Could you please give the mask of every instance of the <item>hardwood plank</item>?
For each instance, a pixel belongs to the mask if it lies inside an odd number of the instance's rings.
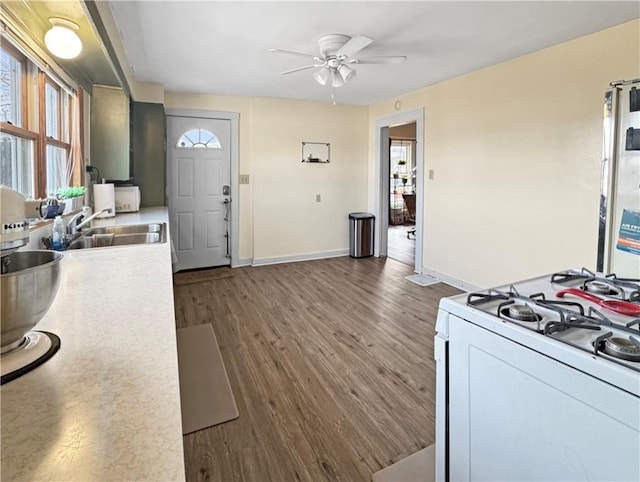
[[[412,268],[392,259],[342,257],[324,260],[234,269],[224,273],[201,274],[203,282],[193,282],[193,274],[176,273],[174,286],[177,328],[212,322],[240,413],[239,419],[184,436],[187,480],[240,481],[335,481],[369,481],[373,473],[434,442],[435,366],[432,358],[435,320],[440,297],[458,294],[458,290],[443,284],[421,287],[404,280]]]

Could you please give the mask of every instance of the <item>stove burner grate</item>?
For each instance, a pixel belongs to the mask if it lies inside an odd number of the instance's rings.
[[[567,284],[577,281],[582,281],[581,289],[597,294],[612,297],[631,302],[640,302],[640,279],[626,278],[620,278],[614,273],[608,274],[604,276],[597,274],[583,267],[580,271],[572,270],[556,273],[551,276],[551,283]]]
[[[626,338],[610,336],[599,342],[599,348],[612,357],[635,362],[640,362],[640,341],[635,342],[633,337]]]
[[[522,305],[512,304],[512,305],[502,308],[500,312],[503,316],[519,321],[530,322],[538,322],[542,320],[542,316],[534,311],[530,306],[526,305]]]
[[[600,295],[615,297],[624,297],[624,291],[620,288],[616,286],[604,281],[594,280],[588,280],[584,282],[582,287],[584,291]]]
[[[467,298],[467,304],[499,318],[504,321],[538,333],[592,355],[631,369],[640,373],[640,317],[626,323],[615,322],[593,307],[589,307],[587,312],[581,303],[572,301],[548,299],[543,292],[522,296],[513,285],[509,285],[508,292],[492,289],[485,292],[470,293]],[[586,334],[579,337],[593,340],[597,336],[596,340],[585,344],[572,341],[572,336],[566,334],[574,330],[599,332],[592,337]],[[611,331],[599,336],[607,326],[622,332],[606,345],[605,340],[614,336]],[[572,271],[555,275],[562,275],[566,281],[567,277],[573,276],[572,281],[586,278]],[[601,285],[609,286],[609,279],[605,279]],[[621,281],[627,283],[629,279]]]

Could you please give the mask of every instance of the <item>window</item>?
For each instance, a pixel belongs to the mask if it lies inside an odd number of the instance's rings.
[[[17,52],[12,51],[3,47],[1,51],[0,60],[1,67],[0,72],[0,121],[9,123],[15,126],[23,126],[23,106],[22,97],[25,90],[25,59]]]
[[[0,51],[0,125],[2,129],[0,136],[0,182],[5,185],[14,189],[29,197],[33,197],[35,193],[35,176],[34,169],[36,133],[28,129],[27,105],[26,101],[27,59],[19,52],[4,42]]]
[[[45,117],[46,121],[46,136],[58,139],[59,137],[60,110],[59,99],[59,90],[49,82],[45,82],[45,99],[46,113]]]
[[[34,141],[3,132],[0,135],[0,183],[13,189],[28,197],[34,197],[34,174],[33,170],[34,148]]]
[[[392,140],[390,150],[391,172],[400,175],[406,175],[410,174],[412,167],[412,141]]]
[[[69,94],[45,77],[42,88],[40,93],[44,96],[44,112],[40,113],[44,121],[44,129],[45,133],[44,148],[46,167],[46,194],[55,193],[59,188],[68,187],[71,175],[67,161],[70,149],[69,136]],[[42,72],[41,76],[46,76]]]
[[[46,192],[50,194],[56,192],[59,188],[68,187],[67,174],[67,149],[61,148],[47,143],[46,150]]]
[[[222,147],[218,138],[210,131],[202,129],[193,129],[184,133],[178,140],[176,147],[179,148],[206,148],[221,149]]]
[[[36,64],[29,59],[3,38],[0,50],[0,182],[20,192],[26,197],[44,197],[62,187],[68,187],[73,174],[81,182],[81,165],[70,161],[82,158],[81,152],[79,128],[81,124],[80,111],[80,96],[69,93],[45,73],[39,70]]]

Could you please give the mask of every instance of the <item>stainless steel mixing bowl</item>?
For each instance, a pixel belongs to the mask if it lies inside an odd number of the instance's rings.
[[[52,251],[18,251],[2,257],[1,290],[1,316],[0,353],[6,352],[19,345],[24,335],[36,325],[46,313],[54,300],[58,289],[61,267],[62,254]]]

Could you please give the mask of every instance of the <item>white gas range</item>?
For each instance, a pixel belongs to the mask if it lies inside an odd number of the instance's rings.
[[[435,353],[437,372],[436,414],[436,480],[640,480],[640,280],[604,276],[581,268],[519,282],[490,290],[441,299],[436,326]]]

